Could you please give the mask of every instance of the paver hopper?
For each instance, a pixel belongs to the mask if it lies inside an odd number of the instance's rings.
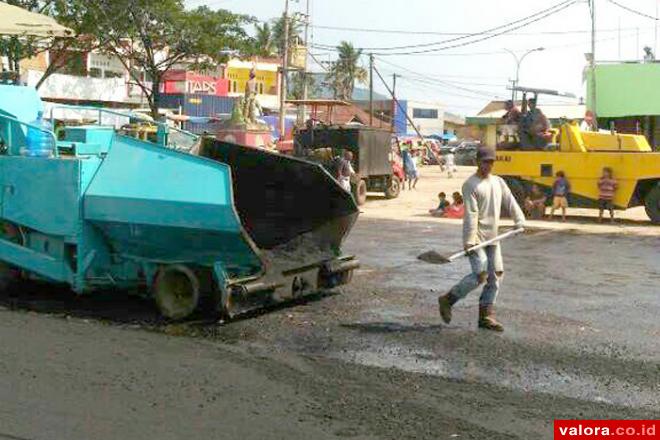
[[[0,145],[0,180],[4,192],[0,207],[1,234],[0,243],[1,279],[6,283],[28,276],[68,284],[79,294],[107,288],[125,288],[152,295],[163,315],[172,318],[185,318],[197,308],[201,296],[210,296],[213,305],[229,316],[348,282],[358,263],[353,257],[341,257],[340,245],[359,213],[351,196],[342,190],[320,166],[287,157],[210,140],[201,147],[201,157],[118,134],[113,128],[96,125],[65,128],[64,140],[57,141],[53,157],[28,157],[20,154],[26,143],[26,128],[42,106],[33,89],[5,85],[0,87]],[[52,133],[33,126],[53,138]]]

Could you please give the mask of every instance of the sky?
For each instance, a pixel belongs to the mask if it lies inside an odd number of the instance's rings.
[[[458,37],[453,33],[477,33],[518,20],[559,4],[561,0],[310,0],[312,44],[319,46],[311,50],[315,59],[322,63],[334,60],[334,52],[322,46],[335,46],[344,39],[367,52],[377,52],[374,65],[390,83],[393,74],[401,75],[397,82],[398,98],[443,103],[448,111],[465,115],[474,115],[492,99],[504,99],[511,96],[508,81],[516,77],[516,62],[512,50],[519,58],[529,50],[542,47],[543,51],[532,52],[520,63],[520,85],[561,91],[584,97],[586,93],[582,79],[586,53],[591,52],[591,19],[587,1],[580,0],[563,10],[505,35],[489,35],[487,40],[431,53],[405,55],[400,53],[440,47],[429,46],[396,50],[380,49],[428,44]],[[640,60],[643,56],[643,46],[658,47],[657,17],[660,0],[595,0],[596,16],[596,58],[598,62]],[[204,5],[250,15],[264,21],[282,15],[285,0],[185,0],[188,7]],[[306,0],[290,0],[290,12],[305,12]],[[543,98],[547,102],[568,103],[577,101],[570,98]],[[377,78],[374,87],[379,93],[388,94],[385,88]],[[476,37],[445,43],[445,46],[472,42]],[[322,67],[310,59],[310,71],[322,71]],[[615,3],[649,16],[645,17],[620,7]],[[369,59],[365,56],[362,63],[367,67]]]

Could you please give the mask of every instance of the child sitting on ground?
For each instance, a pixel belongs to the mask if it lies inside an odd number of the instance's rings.
[[[598,182],[599,194],[599,198],[598,202],[599,206],[599,223],[602,222],[603,214],[604,210],[609,210],[611,219],[611,222],[614,222],[614,214],[613,199],[618,185],[617,181],[613,177],[613,170],[609,167],[604,167],[603,170],[602,175]]]
[[[527,216],[531,217],[536,219],[543,218],[545,214],[546,205],[546,197],[545,195],[536,184],[533,184],[529,196],[526,197],[524,201],[525,212]]]
[[[462,196],[459,192],[454,192],[452,195],[453,203],[447,208],[446,208],[443,216],[444,218],[463,219],[465,210],[464,203]]]
[[[446,199],[446,195],[443,191],[438,194],[439,203],[437,208],[429,210],[429,212],[432,216],[437,217],[442,217],[446,208],[448,208],[450,204],[449,203]]]

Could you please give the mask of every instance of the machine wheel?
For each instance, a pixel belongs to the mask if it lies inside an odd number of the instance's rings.
[[[360,180],[356,186],[355,191],[355,198],[357,205],[362,205],[366,203],[367,197],[367,185],[365,180]]]
[[[516,178],[507,178],[506,181],[514,197],[520,206],[523,207],[525,198],[527,195],[527,190],[523,182]]]
[[[199,281],[194,273],[189,269],[182,265],[173,265],[162,268],[158,273],[153,284],[153,293],[156,304],[161,314],[167,318],[177,320],[182,319],[188,316],[197,308],[199,301]]]
[[[401,189],[401,183],[398,177],[394,175],[391,178],[390,184],[385,193],[386,198],[391,199],[393,199],[399,196]]]
[[[660,223],[660,183],[657,183],[646,195],[644,199],[645,207],[646,212],[648,216],[653,223]]]

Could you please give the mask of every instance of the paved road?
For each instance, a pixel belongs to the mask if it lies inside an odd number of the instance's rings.
[[[0,439],[239,439],[451,439],[511,439],[550,438],[553,418],[660,418],[660,295],[659,236],[595,235],[561,231],[533,231],[506,244],[507,271],[498,311],[508,330],[501,336],[476,330],[476,294],[458,306],[451,326],[439,325],[435,299],[466,271],[466,262],[441,267],[415,262],[415,255],[428,248],[451,250],[459,244],[460,225],[430,221],[395,221],[363,217],[358,223],[345,249],[359,255],[365,265],[341,294],[319,296],[308,302],[224,325],[203,321],[172,326],[159,320],[148,303],[118,295],[76,300],[71,294],[38,286],[0,295]]]

